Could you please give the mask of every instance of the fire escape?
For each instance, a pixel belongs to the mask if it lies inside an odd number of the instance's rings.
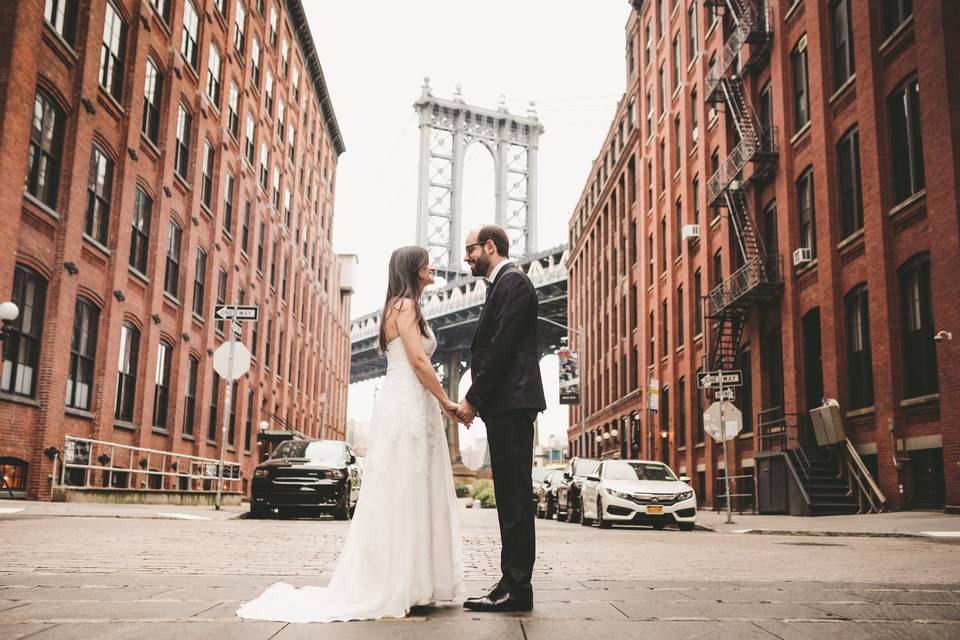
[[[772,44],[772,30],[769,9],[758,10],[753,0],[704,0],[704,6],[722,10],[733,26],[732,31],[707,75],[705,97],[709,104],[724,108],[734,126],[736,145],[709,180],[707,186],[708,206],[726,208],[743,262],[742,266],[708,293],[708,317],[714,322],[710,350],[711,370],[735,368],[742,335],[752,305],[775,298],[782,289],[781,262],[779,255],[768,255],[757,232],[746,193],[748,187],[769,177],[775,168],[778,155],[775,127],[762,126],[746,97],[743,76],[766,66]]]

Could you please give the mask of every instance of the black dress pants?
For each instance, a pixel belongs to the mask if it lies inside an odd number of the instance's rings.
[[[537,412],[533,410],[519,410],[496,414],[484,419],[487,431],[502,547],[500,589],[518,596],[532,596],[531,578],[535,557],[534,507],[532,501],[532,468],[534,421]]]

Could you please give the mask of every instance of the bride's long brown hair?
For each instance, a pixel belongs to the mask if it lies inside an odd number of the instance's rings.
[[[388,284],[385,302],[382,310],[379,335],[379,346],[381,351],[386,351],[387,347],[386,332],[386,324],[387,312],[395,303],[405,298],[412,300],[415,315],[421,335],[427,337],[427,326],[420,307],[420,299],[422,291],[419,280],[418,272],[429,264],[429,253],[421,246],[405,246],[394,250],[390,257],[388,269]]]

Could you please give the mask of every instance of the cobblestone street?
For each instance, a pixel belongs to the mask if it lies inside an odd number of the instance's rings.
[[[602,530],[538,520],[538,562],[535,575],[536,605],[532,614],[477,615],[453,606],[420,609],[404,620],[321,625],[242,622],[233,615],[239,603],[253,597],[278,577],[298,585],[326,583],[346,529],[346,523],[324,520],[178,519],[175,507],[160,516],[123,518],[32,515],[30,510],[0,516],[0,529],[8,547],[0,573],[0,637],[5,638],[239,638],[527,638],[649,637],[666,638],[956,638],[960,630],[960,546],[952,540],[887,537],[824,537],[635,529]],[[478,593],[497,577],[497,531],[495,511],[463,511],[463,530],[469,591]],[[204,512],[195,509],[182,518],[201,518]]]

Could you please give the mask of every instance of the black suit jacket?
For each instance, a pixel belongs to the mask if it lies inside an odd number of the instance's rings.
[[[535,413],[546,409],[538,358],[537,333],[538,298],[534,286],[526,275],[512,263],[501,268],[489,292],[477,326],[471,347],[472,363],[471,368],[472,384],[465,397],[483,419],[504,412],[525,409]]]

